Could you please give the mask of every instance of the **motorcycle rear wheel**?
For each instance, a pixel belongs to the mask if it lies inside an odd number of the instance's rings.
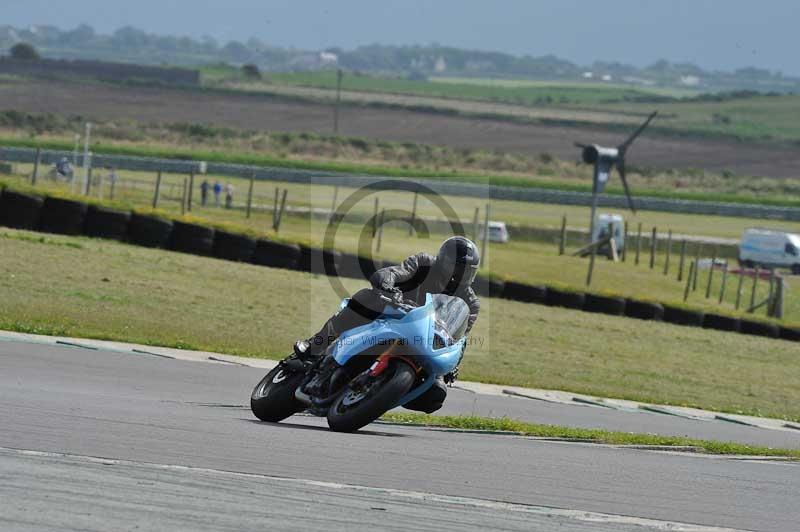
[[[330,429],[337,432],[353,432],[374,421],[391,408],[411,389],[416,379],[416,374],[413,368],[407,363],[398,359],[392,359],[383,373],[374,380],[366,390],[354,389],[351,382],[329,408],[327,419]]]
[[[300,385],[305,377],[304,373],[292,373],[278,365],[269,372],[256,386],[251,395],[251,410],[258,419],[268,422],[279,422],[305,409],[305,405],[296,400],[295,391]]]

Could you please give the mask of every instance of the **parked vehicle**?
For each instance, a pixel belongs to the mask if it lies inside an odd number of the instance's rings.
[[[251,394],[251,410],[262,421],[277,422],[303,410],[318,416],[327,417],[329,427],[334,431],[351,432],[369,424],[391,409],[409,403],[431,388],[437,379],[454,370],[460,361],[465,343],[470,308],[462,299],[442,294],[427,294],[425,305],[419,307],[383,297],[386,306],[382,316],[368,324],[346,331],[315,361],[301,360],[293,354],[282,361],[260,381]],[[345,298],[342,308],[348,303]]]
[[[744,267],[752,267],[756,266],[768,268],[784,267],[790,268],[793,274],[800,274],[800,235],[786,232],[766,229],[752,228],[744,231],[739,248],[739,262]]]
[[[613,232],[613,237],[618,254],[625,248],[624,221],[623,215],[602,213],[596,216],[592,238],[592,242],[608,237],[609,223]],[[598,249],[598,253],[611,256],[611,251],[608,246],[603,246]]]
[[[489,231],[488,236],[488,242],[507,243],[510,237],[505,223],[498,221],[489,221],[488,224]],[[479,239],[483,239],[483,228],[481,228],[479,235]]]

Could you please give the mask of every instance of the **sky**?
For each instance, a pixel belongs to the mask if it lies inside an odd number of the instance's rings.
[[[137,0],[0,0],[0,24],[19,26],[49,24],[68,29],[85,22],[104,34],[128,24],[155,33],[194,36],[210,35],[221,41],[258,38],[268,44],[314,50],[337,46],[348,49],[373,43],[403,45],[438,43],[461,48],[487,50],[537,56],[552,54],[585,66],[596,60],[615,61],[643,66],[662,58],[675,62],[692,62],[706,69],[731,70],[750,65],[800,77],[800,64],[796,50],[796,26],[800,18],[800,2],[793,0],[503,0]]]

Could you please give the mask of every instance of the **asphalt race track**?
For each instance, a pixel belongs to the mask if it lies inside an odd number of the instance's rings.
[[[722,528],[797,531],[800,520],[800,465],[784,462],[747,460],[539,440],[520,437],[375,424],[356,434],[329,433],[323,420],[297,415],[281,425],[257,422],[246,407],[250,392],[264,370],[238,366],[181,361],[149,356],[2,341],[0,351],[0,530],[242,530],[246,529],[355,530],[715,530]],[[568,411],[522,399],[478,396],[454,390],[447,408],[452,412],[465,410],[551,422]],[[718,424],[706,423],[701,430],[741,431],[755,438],[788,438],[791,434]],[[563,406],[580,419],[600,416],[597,425],[618,423],[611,411]],[[646,431],[648,424],[686,422],[665,416],[634,414],[624,419]]]

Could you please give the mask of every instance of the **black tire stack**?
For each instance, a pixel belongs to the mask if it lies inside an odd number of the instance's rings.
[[[585,294],[580,292],[575,292],[558,288],[548,287],[546,294],[546,303],[548,306],[568,308],[569,309],[582,310],[585,299]]]
[[[300,256],[300,248],[297,244],[293,244],[277,242],[265,239],[257,240],[255,249],[251,261],[255,264],[263,266],[291,269],[297,269]]]
[[[703,327],[706,328],[724,331],[739,332],[740,328],[740,321],[738,318],[712,313],[706,313],[704,318]]]
[[[663,321],[677,325],[702,327],[704,322],[705,313],[699,310],[687,309],[676,306],[664,305],[664,310]]]
[[[241,262],[250,262],[254,254],[256,246],[256,240],[248,236],[222,231],[216,231],[213,237],[213,247],[212,252],[214,257],[226,260]]]
[[[41,210],[41,215],[39,221],[39,229],[44,232],[69,235],[79,235],[83,234],[83,228],[88,208],[87,204],[77,201],[53,197],[46,197]]]
[[[502,297],[504,290],[504,285],[503,281],[497,279],[478,276],[473,284],[473,289],[477,295],[485,297]]]
[[[658,303],[643,301],[632,299],[627,299],[625,306],[625,315],[632,318],[646,320],[661,321],[664,314],[664,309],[662,305]]]
[[[623,297],[608,296],[586,293],[583,310],[589,312],[620,316],[624,315],[626,306],[626,301]]]
[[[0,196],[0,225],[12,228],[34,230],[38,228],[41,211],[44,201],[41,197],[36,196],[14,191],[5,188]]]
[[[134,244],[147,247],[160,248],[166,247],[169,242],[173,226],[172,222],[156,216],[145,215],[134,212],[131,216],[128,228],[128,241]]]
[[[546,304],[548,290],[546,286],[536,285],[531,285],[510,281],[505,281],[502,296],[503,298],[526,303]]]
[[[127,237],[131,216],[130,212],[119,211],[98,206],[90,205],[87,211],[84,228],[84,234],[91,237],[111,239],[123,241]]]
[[[211,255],[214,244],[214,236],[215,230],[212,228],[187,222],[175,221],[173,224],[172,233],[170,239],[170,248],[176,251],[192,254],[206,256]]]
[[[740,327],[739,332],[746,334],[774,338],[778,338],[780,334],[780,329],[778,325],[771,323],[754,320],[740,319]]]

